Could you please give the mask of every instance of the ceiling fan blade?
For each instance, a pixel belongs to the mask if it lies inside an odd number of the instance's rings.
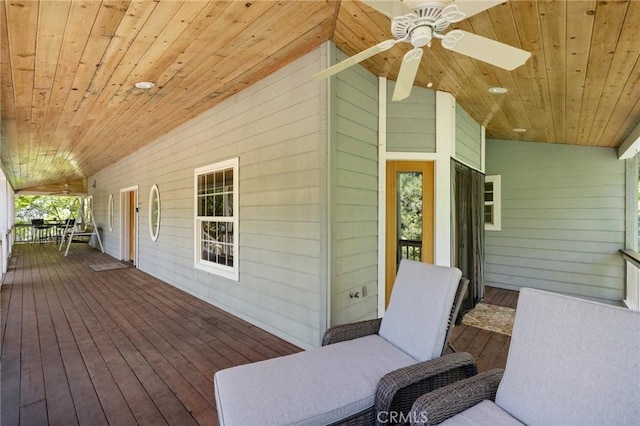
[[[442,41],[442,46],[449,50],[469,56],[473,58],[510,71],[515,69],[524,64],[531,56],[530,52],[484,37],[461,30],[453,30],[446,34]]]
[[[457,6],[459,11],[466,15],[466,18],[468,18],[498,5],[506,2],[506,0],[455,0],[452,4]]]
[[[328,68],[314,75],[312,78],[316,80],[320,80],[329,77],[346,69],[354,65],[379,53],[387,50],[394,46],[399,41],[391,39],[384,41],[361,52],[344,60],[339,63]]]
[[[393,101],[399,101],[405,99],[410,95],[423,53],[422,48],[415,48],[405,54],[402,61],[395,88],[392,98]]]
[[[400,0],[360,0],[364,3],[390,18],[405,15],[413,10],[408,7]]]

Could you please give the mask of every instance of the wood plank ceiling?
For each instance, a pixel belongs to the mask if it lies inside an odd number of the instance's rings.
[[[285,1],[69,0],[52,1],[3,0],[0,9],[1,97],[2,132],[1,149],[2,167],[15,191],[60,191],[67,185],[72,192],[86,192],[86,178],[126,156],[330,39],[350,55],[391,37],[389,19],[359,1]],[[550,0],[538,1],[512,0],[453,26],[529,50],[534,54],[525,66],[510,73],[442,49],[437,41],[425,53],[416,85],[452,93],[467,112],[487,127],[487,137],[610,147],[618,147],[640,120],[640,44],[635,37],[640,33],[640,1]],[[363,63],[372,73],[396,79],[401,57],[411,46],[404,43]],[[136,81],[152,81],[157,85],[146,92],[133,86]],[[504,95],[490,95],[486,88],[499,85],[510,90]],[[527,128],[527,133],[513,133],[512,128]]]

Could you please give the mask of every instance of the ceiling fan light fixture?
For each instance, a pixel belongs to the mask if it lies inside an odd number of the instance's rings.
[[[431,27],[424,25],[426,26],[420,26],[416,28],[411,31],[411,44],[417,48],[427,46],[431,42],[433,35],[433,30]]]
[[[497,87],[490,87],[488,90],[489,93],[494,94],[504,94],[508,92],[508,89],[503,87],[499,87],[495,86]]]
[[[155,83],[146,81],[139,81],[141,82],[137,82],[133,85],[137,88],[147,90],[153,88],[155,85]]]

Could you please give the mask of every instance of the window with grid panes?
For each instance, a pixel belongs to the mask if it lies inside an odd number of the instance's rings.
[[[194,174],[195,184],[195,225],[196,235],[195,242],[195,267],[234,280],[238,280],[238,197],[238,159],[236,158],[196,169]]]
[[[492,231],[501,231],[501,175],[485,176],[485,190],[484,213],[485,230]]]

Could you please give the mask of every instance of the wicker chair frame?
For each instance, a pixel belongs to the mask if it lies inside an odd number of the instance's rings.
[[[477,374],[476,360],[468,353],[453,353],[428,361],[422,362],[390,372],[383,377],[378,384],[374,406],[334,424],[351,426],[408,423],[411,408],[414,402],[421,396],[437,389]],[[322,342],[323,346],[370,335],[377,334],[380,328],[381,319],[374,319],[332,327],[325,332]],[[462,278],[459,283],[450,315],[445,341],[441,353],[444,354],[449,342],[450,335],[469,283],[466,278]]]
[[[504,373],[504,369],[493,369],[449,385],[446,389],[439,389],[418,398],[413,405],[409,417],[413,426],[429,426],[436,425],[470,408],[484,400],[495,401],[497,390]]]

